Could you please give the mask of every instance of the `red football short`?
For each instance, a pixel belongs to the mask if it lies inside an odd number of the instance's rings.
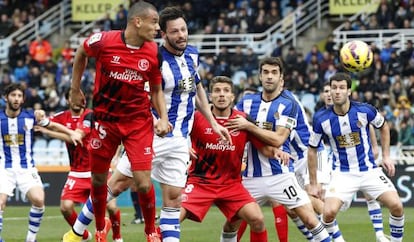
[[[188,218],[197,222],[202,222],[210,207],[214,204],[220,209],[227,219],[227,220],[232,222],[239,219],[236,215],[239,210],[245,205],[252,202],[255,202],[255,200],[241,183],[237,183],[228,185],[216,185],[197,183],[187,183],[185,188],[182,193],[182,206],[187,210]]]
[[[91,188],[91,178],[81,178],[70,176],[68,176],[68,177],[62,191],[61,196],[61,200],[69,200],[73,201],[77,203],[85,203],[89,196]]]
[[[153,128],[153,120],[149,118],[150,119],[136,119],[125,121],[125,120],[116,122],[104,121],[99,121],[98,128],[92,130],[91,133],[88,147],[91,164],[91,171],[95,173],[104,173],[108,171],[112,159],[117,149],[118,145],[123,144],[131,164],[131,171],[144,170],[151,170],[151,165],[154,154],[153,152],[152,145],[154,133]]]

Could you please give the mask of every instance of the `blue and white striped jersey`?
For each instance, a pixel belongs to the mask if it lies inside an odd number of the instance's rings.
[[[258,126],[265,129],[275,131],[277,126],[282,126],[290,129],[291,130],[296,127],[297,117],[299,108],[297,102],[293,99],[291,95],[287,94],[288,91],[283,91],[278,97],[271,101],[267,102],[262,99],[262,94],[258,93],[244,96],[237,105],[237,109],[243,111],[248,114],[251,118],[255,120]],[[247,167],[242,176],[251,177],[258,177],[275,175],[294,171],[292,163],[291,161],[288,166],[281,166],[279,160],[268,158],[259,152],[256,148],[249,144],[247,155]],[[290,153],[289,142],[289,137],[281,148],[286,152]]]
[[[323,135],[327,137],[333,152],[333,169],[343,172],[351,172],[355,173],[368,170],[377,167],[372,151],[371,138],[369,134],[369,124],[371,123],[375,128],[381,128],[385,121],[384,117],[380,114],[376,108],[368,104],[351,101],[348,113],[342,116],[335,114],[332,106],[319,112],[314,116],[313,123],[313,131],[309,142],[310,146],[315,147],[321,142]]]
[[[298,104],[299,109],[298,110],[298,115],[296,128],[291,131],[290,140],[291,138],[290,145],[290,152],[292,156],[297,161],[301,160],[307,156],[307,152],[308,148],[310,135],[312,131],[312,127],[310,125],[305,111],[303,106],[295,95],[288,91],[286,93],[291,95]],[[321,142],[318,147],[318,151],[323,151],[324,147],[323,143]]]
[[[35,166],[35,163],[33,159],[33,150],[34,134],[33,127],[35,124],[35,120],[34,113],[31,111],[22,110],[18,116],[14,118],[9,118],[6,114],[3,109],[0,113],[0,168],[30,168]]]
[[[187,137],[191,131],[193,123],[195,106],[196,85],[200,82],[200,77],[198,73],[199,57],[197,49],[193,46],[188,45],[182,56],[178,56],[174,55],[166,50],[164,46],[160,47],[160,52],[163,59],[161,67],[162,77],[163,78],[162,83],[169,121],[173,126],[173,131],[167,135],[167,137],[178,136]],[[154,116],[158,117],[154,111]]]

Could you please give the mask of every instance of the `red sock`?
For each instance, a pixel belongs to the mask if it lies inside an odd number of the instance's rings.
[[[267,242],[268,240],[267,234],[267,230],[265,230],[261,232],[257,232],[251,231],[250,234],[250,242]]]
[[[106,212],[107,196],[107,187],[106,182],[104,185],[96,187],[97,186],[91,186],[91,196],[94,213],[96,226],[96,230],[99,231],[104,230],[105,226],[105,216]]]
[[[74,224],[76,220],[78,215],[77,214],[75,210],[72,210],[71,214],[69,216],[65,216],[64,214],[64,219],[66,220],[69,225],[73,226],[73,224]]]
[[[280,242],[288,242],[288,222],[287,213],[283,205],[278,205],[272,209],[273,211],[274,216],[275,220],[275,225],[276,229],[279,239]]]
[[[112,236],[114,240],[117,239],[121,238],[121,231],[120,227],[121,219],[120,209],[117,209],[115,213],[110,215],[110,219],[112,223]]]
[[[75,210],[72,210],[72,213],[68,216],[64,216],[64,218],[68,223],[71,226],[73,226],[76,221],[78,215]],[[85,230],[83,235],[83,239],[87,239],[89,235],[89,234],[88,230]]]
[[[155,192],[153,184],[151,184],[151,186],[150,190],[146,193],[139,193],[139,202],[141,207],[144,220],[145,224],[145,229],[144,229],[146,234],[150,234],[155,232],[155,218],[156,214],[155,201]]]
[[[245,231],[247,226],[247,222],[243,220],[242,223],[241,223],[237,233],[237,242],[241,242],[240,241]]]

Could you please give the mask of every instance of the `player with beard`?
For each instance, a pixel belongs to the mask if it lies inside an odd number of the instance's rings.
[[[245,131],[229,132],[233,139],[233,144],[219,139],[217,134],[213,133],[210,125],[200,112],[195,112],[194,126],[191,133],[192,149],[191,155],[192,159],[186,186],[182,193],[182,199],[181,220],[187,218],[201,223],[209,209],[213,204],[217,206],[231,223],[240,223],[243,218],[250,225],[251,231],[250,241],[265,242],[268,240],[264,222],[264,218],[260,208],[253,198],[241,183],[241,178],[240,173],[244,151],[247,142],[252,142],[267,156],[272,157],[276,156],[282,158],[283,162],[289,162],[290,156],[286,153],[277,148],[266,146],[251,134]],[[210,87],[210,94],[212,105],[211,109],[217,122],[223,125],[230,119],[237,117],[239,114],[245,118],[246,114],[233,108],[234,98],[234,87],[231,79],[225,76],[216,76],[211,80]],[[236,225],[233,232],[238,230]]]
[[[44,199],[45,195],[42,181],[35,166],[35,162],[33,158],[34,127],[37,123],[33,111],[26,110],[22,109],[25,97],[25,90],[19,83],[13,83],[5,87],[4,92],[4,97],[6,102],[6,106],[5,110],[0,111],[0,213],[0,233],[2,232],[3,224],[3,215],[8,197],[14,195],[13,192],[15,188],[19,189],[23,196],[28,198],[32,205],[28,216],[29,224],[25,242],[35,242],[41,223],[45,209]],[[0,242],[4,241],[0,235]]]
[[[195,107],[203,113],[212,126],[212,131],[217,133],[224,140],[231,141],[228,131],[216,122],[209,107],[208,101],[197,70],[199,62],[198,57],[198,52],[194,46],[187,45],[188,37],[188,31],[183,12],[178,7],[166,7],[160,14],[160,22],[161,32],[165,44],[159,49],[162,59],[161,68],[164,93],[169,122],[173,129],[163,138],[154,136],[153,146],[155,155],[152,164],[152,177],[161,183],[163,205],[160,215],[160,227],[163,239],[173,242],[180,241],[180,224],[179,220],[181,203],[181,191],[185,184],[187,178],[186,174],[189,157],[188,136],[192,128]],[[145,233],[148,241],[157,242],[162,240],[155,230],[155,192],[152,185],[147,192],[140,192],[139,196],[145,224]],[[108,182],[110,193],[107,198],[109,200],[117,196],[131,185],[131,171],[130,156],[124,153],[118,164],[114,173]],[[89,198],[80,215],[88,217],[88,223],[93,217],[94,212],[91,208],[91,201]],[[73,229],[79,234],[85,230],[85,224],[81,227],[75,227],[83,221],[78,218]],[[152,109],[156,124],[160,116],[157,110]]]
[[[95,58],[96,68],[95,87],[93,93],[93,115],[98,127],[91,130],[90,139],[88,146],[91,164],[92,180],[91,198],[96,224],[95,240],[101,242],[106,242],[105,216],[108,193],[107,184],[108,170],[119,145],[123,143],[130,162],[134,180],[139,190],[145,193],[152,190],[151,175],[152,160],[154,155],[152,145],[154,133],[162,137],[166,135],[170,130],[161,80],[160,63],[157,46],[154,41],[159,29],[159,16],[155,7],[151,3],[140,1],[131,6],[128,13],[126,30],[117,30],[95,33],[86,39],[78,48],[74,59],[72,80],[71,87],[73,104],[85,106],[85,97],[81,90],[81,79],[89,58]],[[72,230],[65,236],[64,241],[79,241],[79,235]],[[154,126],[150,109],[152,107],[156,110],[160,118]],[[145,88],[145,83],[149,83],[149,95]]]

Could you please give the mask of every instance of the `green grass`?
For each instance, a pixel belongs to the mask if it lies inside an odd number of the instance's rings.
[[[338,221],[345,238],[349,242],[366,242],[375,241],[374,233],[365,207],[359,208],[352,208],[344,212],[339,212]],[[209,212],[202,224],[187,220],[182,225],[182,232],[181,241],[186,242],[215,242],[219,241],[221,227],[224,221],[224,217],[217,208],[213,207]],[[2,236],[7,242],[19,242],[24,241],[27,229],[27,214],[30,207],[7,207],[4,216],[4,224]],[[58,207],[47,207],[44,219],[37,238],[38,242],[58,242],[63,234],[70,228],[60,214]],[[131,225],[130,222],[133,216],[133,210],[129,207],[121,207],[123,223],[122,230],[123,237],[125,242],[145,242],[143,231],[143,225]],[[414,240],[414,208],[405,208],[406,225],[404,241],[410,242]],[[264,207],[263,210],[266,216],[266,225],[268,229],[269,242],[277,242],[271,211],[269,207]],[[289,228],[289,240],[292,242],[306,241],[290,221]],[[383,209],[385,233],[389,235],[388,222],[388,212]],[[242,241],[245,242],[249,241],[248,231],[246,232]]]

